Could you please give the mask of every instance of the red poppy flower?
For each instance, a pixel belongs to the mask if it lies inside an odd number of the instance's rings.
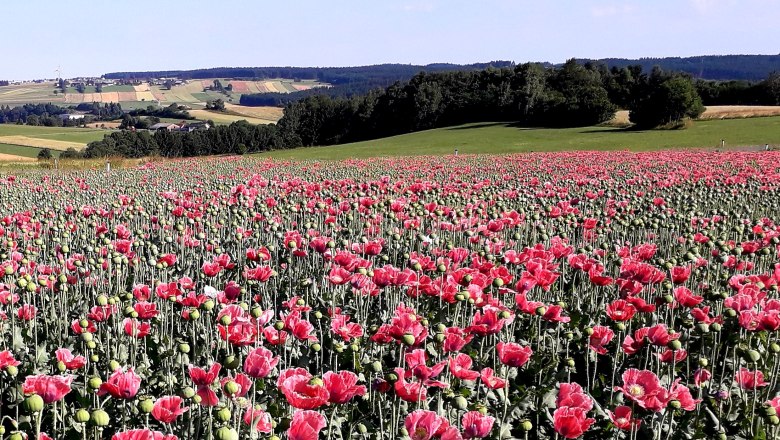
[[[322,379],[329,394],[328,401],[331,403],[342,404],[346,403],[353,398],[357,396],[363,396],[367,390],[365,386],[361,385],[356,385],[358,381],[358,377],[355,373],[348,371],[343,371],[337,372],[329,371],[324,374]]]
[[[754,390],[760,387],[767,386],[769,383],[764,380],[763,372],[759,370],[751,371],[743,367],[735,374],[735,379],[737,383],[742,389],[749,390]]]
[[[641,423],[641,419],[632,419],[632,411],[630,407],[626,406],[618,406],[614,412],[609,411],[610,419],[617,428],[623,430],[635,430]]]
[[[506,384],[505,380],[499,377],[494,375],[493,369],[489,368],[484,368],[480,373],[480,377],[482,381],[488,388],[493,389],[499,389],[504,388]]]
[[[248,353],[244,363],[244,372],[251,377],[257,379],[267,377],[276,366],[280,360],[279,356],[274,357],[273,353],[269,350],[261,346],[256,348]]]
[[[447,420],[432,411],[422,410],[416,410],[405,417],[404,425],[408,432],[411,440],[429,440],[444,432],[449,426]]]
[[[98,395],[102,396],[109,393],[113,398],[129,399],[133,398],[138,392],[140,387],[141,379],[134,371],[132,367],[125,372],[118,368],[109,378],[108,381],[102,384],[101,385],[98,391]]]
[[[449,369],[455,377],[462,380],[475,381],[480,377],[480,373],[470,369],[472,365],[472,358],[464,353],[460,353],[449,359]]]
[[[71,391],[71,383],[75,377],[69,375],[63,376],[31,375],[26,377],[22,387],[22,392],[27,395],[36,394],[42,398],[45,404],[55,402],[60,400]]]
[[[82,356],[74,356],[69,349],[58,348],[55,353],[58,362],[62,362],[68,370],[76,370],[82,368],[86,363],[86,358]],[[0,365],[2,364],[0,361]]]
[[[250,406],[246,410],[243,417],[243,421],[257,432],[266,433],[270,433],[273,429],[272,419],[270,414],[257,407],[254,408]]]
[[[628,321],[634,316],[636,312],[636,308],[632,304],[627,301],[621,299],[613,302],[608,305],[606,309],[607,316],[614,321]]]
[[[469,411],[462,416],[461,423],[463,431],[463,438],[466,439],[487,437],[490,433],[493,427],[495,420],[494,416],[484,415],[477,411]]]
[[[129,318],[125,318],[123,321],[123,325],[125,334],[139,339],[143,338],[149,335],[151,331],[151,327],[150,323],[146,322],[138,321],[137,319]]]
[[[288,440],[317,440],[320,432],[327,424],[324,416],[315,411],[304,410],[295,412],[291,421],[290,426],[287,432]]]
[[[277,387],[285,396],[289,404],[298,409],[315,409],[328,403],[329,394],[322,380],[315,378],[307,371],[301,368],[283,370],[277,382]]]
[[[181,415],[188,411],[190,407],[181,407],[183,400],[180,396],[164,396],[155,401],[151,414],[159,422],[168,424],[172,423]]]
[[[556,432],[563,437],[567,439],[575,439],[583,435],[595,421],[595,419],[587,418],[586,411],[580,408],[564,407],[560,407],[553,413],[554,427]]]
[[[528,362],[533,353],[532,349],[527,346],[522,346],[519,344],[512,342],[507,343],[499,342],[496,346],[499,359],[504,365],[515,367],[521,367]]]

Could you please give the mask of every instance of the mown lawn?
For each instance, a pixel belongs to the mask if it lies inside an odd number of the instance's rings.
[[[589,127],[558,129],[518,127],[508,123],[478,123],[430,130],[374,140],[334,146],[282,150],[260,154],[282,159],[316,159],[331,160],[385,156],[422,155],[439,155],[452,154],[457,147],[460,154],[498,154],[539,151],[590,150],[610,150],[623,149],[642,151],[675,148],[719,148],[721,139],[726,139],[726,146],[762,146],[767,143],[780,147],[780,117],[696,121],[689,128],[678,130],[629,130],[611,127]]]

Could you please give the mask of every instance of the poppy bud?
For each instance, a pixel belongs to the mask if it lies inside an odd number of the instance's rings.
[[[745,360],[754,363],[758,362],[761,358],[761,356],[759,352],[755,350],[749,350],[745,352],[744,356]]]
[[[18,369],[16,366],[8,365],[5,369],[5,370],[9,376],[14,377],[18,374]]]
[[[414,344],[415,343],[415,339],[414,335],[408,333],[403,335],[402,340],[405,345],[410,346]]]
[[[95,390],[99,389],[102,384],[102,380],[100,377],[94,376],[89,379],[88,384],[89,388],[93,390]]]
[[[675,409],[680,409],[681,407],[681,402],[678,400],[674,399],[669,402],[669,406]]]
[[[44,406],[44,402],[42,397],[36,394],[34,394],[25,399],[23,406],[26,412],[32,414],[38,413],[43,410]]]
[[[224,390],[228,395],[233,395],[237,393],[240,389],[240,387],[235,381],[231,380],[230,380],[225,383]]]
[[[462,410],[466,410],[468,406],[468,401],[462,396],[456,396],[454,400],[454,405],[457,409]]]
[[[142,413],[147,414],[151,413],[154,406],[154,400],[150,398],[139,400],[138,407]]]
[[[202,402],[202,398],[201,396],[196,394],[192,399],[194,403],[200,404]]]
[[[104,427],[108,425],[110,421],[109,415],[103,410],[99,409],[92,412],[90,419],[93,425],[100,427]]]
[[[533,425],[531,421],[527,419],[521,422],[520,425],[521,430],[526,431],[530,431],[533,427]]]
[[[111,372],[115,371],[120,368],[120,364],[115,360],[111,360],[109,363],[109,368]]]
[[[667,345],[671,350],[676,351],[681,349],[681,342],[678,340],[671,340]]]
[[[720,332],[721,328],[722,328],[721,324],[715,322],[711,324],[710,325],[710,330],[714,332]]]
[[[380,361],[375,361],[370,364],[370,368],[373,372],[377,373],[382,371],[382,365]]]
[[[509,311],[503,310],[499,313],[499,318],[502,319],[508,319],[511,315]]]
[[[764,407],[764,414],[768,416],[773,416],[777,415],[777,413],[776,409],[772,406],[770,405],[768,405]]]
[[[322,319],[323,315],[320,311],[316,311],[314,314],[315,319]]]
[[[81,336],[82,340],[86,342],[89,342],[93,340],[93,336],[91,333],[85,332],[86,333],[82,333]]]
[[[9,436],[9,440],[24,440],[25,438],[19,431],[13,433]]]
[[[106,306],[108,303],[108,299],[106,295],[101,294],[101,295],[98,296],[97,301],[98,305],[102,306]],[[82,327],[84,327],[83,324]]]
[[[276,321],[274,325],[275,329],[278,330],[282,330],[284,327],[284,322],[280,321]]]
[[[90,415],[88,411],[82,408],[78,410],[74,416],[74,420],[78,423],[85,423],[89,421],[90,417]]]
[[[238,368],[240,365],[239,359],[236,356],[232,355],[228,355],[225,359],[223,363],[224,367],[231,370]]]
[[[396,373],[389,373],[386,377],[387,381],[390,382],[394,382],[398,380],[398,377]]]
[[[699,358],[698,363],[701,367],[707,367],[708,365],[708,359],[706,358]]]
[[[182,390],[182,393],[183,397],[188,398],[188,399],[193,397],[194,395],[195,397],[195,390],[191,387],[188,386]]]
[[[226,427],[222,427],[217,430],[216,437],[217,440],[238,440],[239,437],[237,432],[234,429]]]
[[[585,334],[589,336],[593,335],[594,331],[592,327],[587,327],[584,332]]]
[[[225,422],[229,421],[231,417],[231,413],[229,409],[225,407],[222,408],[218,410],[216,415],[218,420],[224,422]]]
[[[776,415],[770,415],[768,419],[769,423],[773,425],[777,425],[780,424],[780,418]]]
[[[200,318],[200,314],[198,310],[196,309],[192,309],[189,314],[189,318],[192,320],[196,320]]]
[[[190,352],[190,348],[189,344],[185,343],[182,343],[178,345],[178,350],[182,353],[188,353]]]
[[[575,360],[572,358],[566,358],[565,362],[567,367],[572,368],[576,367],[575,366]]]
[[[321,349],[321,345],[319,343],[315,343],[311,345],[311,349],[316,352],[319,352]]]
[[[211,311],[214,308],[215,304],[213,300],[209,299],[203,303],[203,309],[207,311]]]
[[[231,318],[229,315],[225,315],[221,317],[220,322],[221,324],[226,326],[230,324],[231,322]]]
[[[535,311],[536,314],[541,316],[545,314],[547,310],[546,307],[542,306],[539,306]]]
[[[58,361],[57,364],[57,370],[60,372],[64,372],[68,369],[67,368],[64,362],[60,361]]]

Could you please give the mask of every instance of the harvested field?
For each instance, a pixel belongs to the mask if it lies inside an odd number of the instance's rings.
[[[293,83],[293,87],[297,90],[295,91],[301,91],[310,90],[312,87],[308,85],[294,84]]]
[[[33,158],[15,155],[10,154],[0,153],[0,161],[7,162],[32,162],[36,161],[36,158]]]
[[[231,104],[226,104],[226,108],[228,112],[233,114],[255,118],[273,122],[279,121],[283,114],[283,109],[278,107],[250,107]]]
[[[775,116],[780,115],[780,106],[708,106],[706,110],[700,119],[724,119],[739,118],[756,117]]]
[[[132,86],[136,92],[142,92],[149,91],[150,89],[148,84],[144,83],[144,84]]]
[[[108,129],[114,129],[118,128],[121,124],[120,122],[111,122],[106,121],[102,122],[96,122],[85,125],[89,128],[99,129],[103,128]]]
[[[103,92],[105,93],[101,93],[101,96],[102,102],[119,102],[119,92]]]
[[[64,150],[71,148],[80,149],[84,147],[83,143],[64,141],[36,138],[18,135],[13,135],[11,136],[0,136],[0,143],[42,148],[47,148],[55,150]]]
[[[731,119],[757,117],[777,116],[780,115],[780,106],[708,106],[699,119],[701,120],[724,119]],[[630,124],[628,110],[619,110],[613,119],[607,123],[607,125],[624,126]]]
[[[250,89],[249,84],[252,82],[242,81],[232,81],[228,84],[232,85],[232,91],[236,93],[250,93]]]
[[[137,99],[143,101],[153,101],[156,99],[152,92],[150,91],[140,91],[136,93]]]
[[[133,92],[118,92],[118,99],[120,102],[125,101],[137,101],[137,94],[134,90]]]

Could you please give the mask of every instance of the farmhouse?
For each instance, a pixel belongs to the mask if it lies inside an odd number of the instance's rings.
[[[64,121],[76,120],[80,120],[85,118],[85,114],[73,113],[70,113],[66,114],[61,114],[57,116]]]
[[[157,123],[148,128],[153,131],[160,130],[175,131],[180,129],[180,126],[175,124],[169,123]]]
[[[180,131],[187,132],[197,131],[202,130],[208,130],[211,125],[206,122],[199,121],[190,123],[182,124]]]

